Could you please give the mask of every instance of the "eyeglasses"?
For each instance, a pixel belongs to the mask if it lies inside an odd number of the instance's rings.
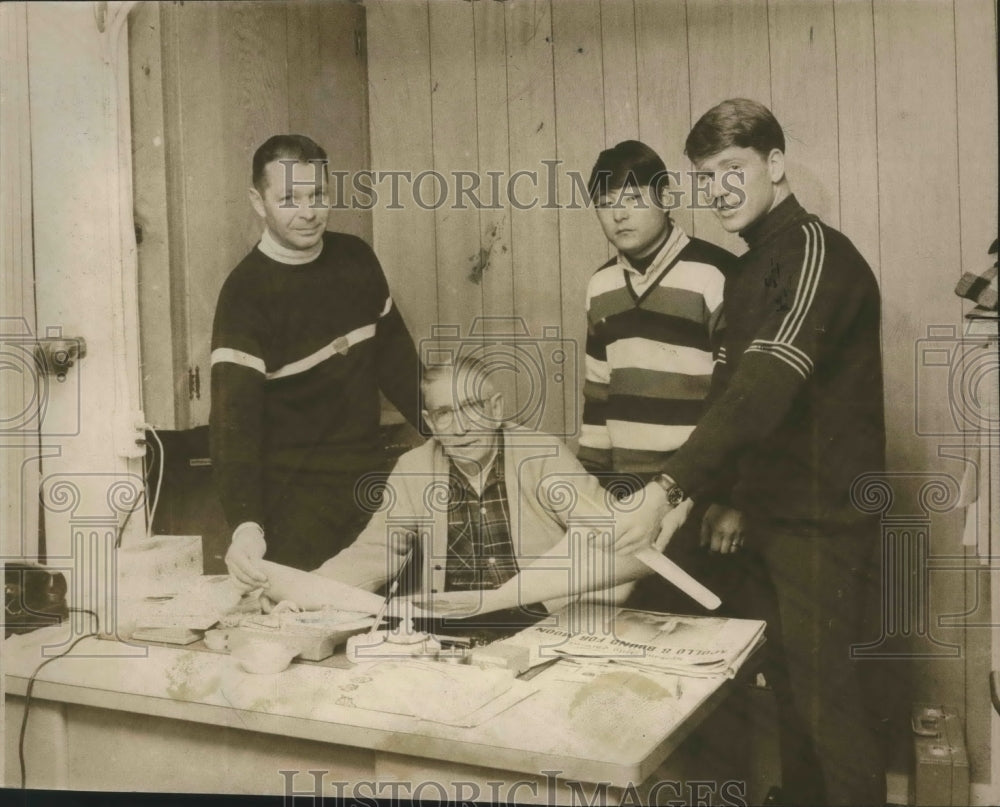
[[[490,408],[492,403],[496,398],[496,394],[487,398],[468,400],[460,403],[457,409],[449,407],[444,407],[432,410],[426,412],[427,419],[436,430],[445,430],[454,425],[456,411],[462,412],[463,422],[470,418],[477,420],[481,425],[486,418],[492,419]]]

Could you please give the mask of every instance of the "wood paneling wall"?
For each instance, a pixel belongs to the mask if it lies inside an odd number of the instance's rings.
[[[870,262],[882,286],[889,462],[893,472],[961,474],[961,463],[939,456],[951,423],[948,381],[920,365],[919,352],[931,326],[961,326],[962,306],[951,290],[963,271],[979,271],[997,228],[996,8],[990,0],[848,0],[837,2],[794,0],[415,0],[408,2],[368,1],[372,166],[376,170],[502,171],[543,170],[543,160],[563,160],[557,176],[561,200],[572,190],[567,169],[587,174],[600,148],[637,136],[661,152],[671,169],[687,170],[682,143],[693,121],[720,99],[743,95],[769,104],[785,128],[791,185],[805,206],[848,235]],[[374,210],[374,240],[405,317],[418,338],[429,337],[433,324],[453,324],[465,332],[480,314],[520,316],[533,331],[551,325],[574,344],[582,373],[585,286],[609,252],[592,211],[577,209],[423,210],[412,204],[390,211],[381,202]],[[932,620],[931,631],[963,648],[959,659],[921,662],[917,696],[956,703],[965,709],[974,779],[988,782],[989,712],[985,683],[990,629],[949,629]],[[982,608],[983,587],[972,573],[937,574],[932,583],[932,616]],[[962,513],[956,509],[932,517],[932,553],[962,558]],[[738,252],[741,241],[724,233],[706,211],[679,210],[675,219],[691,232]],[[542,426],[566,434],[576,433],[580,385],[550,403]],[[915,429],[917,407],[940,434],[929,437]]]

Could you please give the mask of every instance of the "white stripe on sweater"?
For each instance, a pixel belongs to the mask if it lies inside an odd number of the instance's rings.
[[[614,448],[655,451],[672,451],[682,447],[694,430],[694,425],[662,425],[609,419],[606,423]]]
[[[802,226],[806,236],[806,246],[802,271],[792,308],[787,314],[775,338],[776,343],[792,344],[797,337],[803,322],[813,302],[819,282],[825,256],[825,239],[817,222],[810,222]]]
[[[634,337],[615,341],[607,346],[608,363],[615,368],[632,368],[692,375],[712,375],[713,357],[711,352],[684,346],[670,344],[640,337]]]
[[[246,367],[262,374],[266,373],[266,366],[264,360],[246,352],[228,348],[217,348],[211,352],[211,366],[221,363],[231,363]]]
[[[611,449],[612,445],[607,428],[603,425],[588,424],[584,423],[581,427],[579,442],[580,446],[603,450]]]
[[[346,354],[351,347],[375,336],[376,332],[376,324],[369,324],[356,329],[335,339],[330,343],[307,357],[288,364],[266,375],[268,380],[286,377],[307,371],[337,354]]]
[[[813,364],[808,355],[795,346],[766,340],[756,340],[747,348],[746,352],[760,352],[772,355],[780,359],[790,366],[804,378],[808,378],[813,369]]]

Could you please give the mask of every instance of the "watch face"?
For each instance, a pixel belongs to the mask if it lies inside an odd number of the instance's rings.
[[[667,493],[667,501],[672,506],[677,506],[684,500],[685,496],[684,492],[676,483]]]

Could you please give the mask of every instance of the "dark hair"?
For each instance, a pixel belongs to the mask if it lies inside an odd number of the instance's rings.
[[[273,135],[259,147],[254,154],[252,162],[252,183],[258,191],[263,192],[267,187],[265,171],[267,165],[272,162],[283,159],[306,163],[322,161],[325,177],[327,170],[327,154],[324,149],[307,136],[295,134]]]
[[[692,162],[697,163],[730,147],[751,148],[766,157],[774,149],[785,151],[785,138],[781,127],[771,110],[758,102],[743,98],[724,100],[704,114],[691,129],[685,144],[685,153]]]
[[[654,199],[659,200],[662,188],[666,187],[668,176],[665,164],[659,155],[646,144],[635,140],[627,140],[619,143],[612,148],[601,151],[593,167],[588,184],[588,192],[592,201],[596,202],[601,195],[605,195],[611,191],[628,187],[650,187],[654,192]]]

